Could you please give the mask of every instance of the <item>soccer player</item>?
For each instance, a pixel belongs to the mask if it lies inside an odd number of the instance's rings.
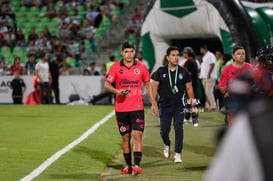
[[[141,161],[142,155],[142,137],[145,123],[144,118],[144,107],[142,91],[142,85],[144,81],[144,83],[151,101],[152,105],[151,107],[153,116],[157,114],[157,105],[154,97],[152,94],[152,89],[150,81],[150,75],[146,66],[142,63],[134,59],[135,55],[135,46],[130,42],[125,42],[122,46],[122,50],[121,52],[123,59],[113,64],[106,76],[104,86],[108,91],[116,94],[116,100],[115,105],[116,117],[118,125],[119,130],[122,137],[122,146],[124,157],[126,164],[125,168],[121,170],[121,174],[126,174],[132,172],[133,175],[141,174],[142,170],[139,166]],[[134,144],[133,149],[134,161],[134,165],[132,168],[131,143],[130,145],[131,135]]]

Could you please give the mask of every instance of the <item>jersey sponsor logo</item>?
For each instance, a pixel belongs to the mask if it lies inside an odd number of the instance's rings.
[[[139,80],[133,81],[126,79],[122,79],[119,83],[120,86],[123,87],[138,87],[139,86],[138,83],[139,85]]]
[[[120,129],[120,130],[122,133],[126,131],[126,127],[125,126],[121,126]]]
[[[138,119],[136,119],[136,122],[139,123],[144,123],[144,120]]]
[[[168,76],[165,74],[163,74],[162,77],[165,78]]]
[[[119,70],[119,73],[122,74],[123,74],[123,69]]]
[[[113,81],[114,78],[110,75],[107,75],[107,79],[110,81]]]
[[[140,74],[140,69],[136,68],[135,67],[134,72],[137,76],[138,75]]]

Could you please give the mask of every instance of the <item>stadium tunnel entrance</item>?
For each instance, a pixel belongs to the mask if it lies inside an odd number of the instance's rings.
[[[231,55],[234,45],[241,45],[246,49],[247,57],[247,61],[254,57],[258,49],[273,42],[273,3],[251,3],[235,0],[226,1],[212,0],[162,0],[151,0],[149,6],[150,9],[146,10],[143,23],[141,30],[141,38],[138,47],[143,52],[144,58],[150,63],[150,72],[154,71],[162,64],[167,48],[171,45],[176,45],[182,50],[184,46],[192,46],[198,56],[200,53],[200,45],[207,44],[212,52],[219,49],[226,53]]]
[[[170,40],[172,45],[176,46],[182,51],[184,47],[188,46],[192,47],[196,55],[198,60],[200,60],[199,58],[201,55],[200,50],[200,46],[204,45],[204,44],[208,45],[210,51],[214,52],[214,54],[216,50],[219,50],[223,52],[223,46],[222,42],[218,37],[214,37],[206,38],[200,37],[202,38],[194,38],[178,39],[174,39]],[[182,53],[180,51],[180,53],[182,57]]]

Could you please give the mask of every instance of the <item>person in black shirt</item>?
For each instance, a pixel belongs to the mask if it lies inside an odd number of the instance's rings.
[[[155,96],[159,93],[159,102],[160,116],[160,133],[163,140],[164,146],[165,144],[163,153],[167,159],[170,155],[170,140],[169,135],[172,118],[174,118],[175,140],[175,144],[174,153],[175,151],[174,162],[177,163],[182,163],[181,155],[183,144],[183,130],[184,108],[184,104],[185,104],[182,100],[186,90],[191,102],[192,107],[195,112],[193,101],[194,97],[192,86],[191,78],[188,71],[184,68],[178,65],[179,57],[179,48],[172,46],[167,49],[167,56],[168,64],[157,69],[152,76],[153,82],[153,95]]]
[[[20,78],[20,73],[16,71],[15,74],[14,72],[15,77],[12,81],[10,87],[12,89],[12,93],[13,103],[16,104],[22,104],[23,94],[25,92],[26,88],[26,86],[23,80],[23,79]]]
[[[62,57],[58,56],[56,57],[54,57],[53,61],[51,61],[49,65],[50,69],[51,76],[52,78],[52,82],[51,87],[54,92],[55,102],[55,104],[60,104],[59,91],[59,70],[60,66],[59,65],[62,61]]]
[[[190,75],[192,82],[192,86],[195,98],[195,106],[197,106],[199,100],[197,99],[198,83],[198,67],[197,63],[195,59],[195,54],[192,48],[190,47],[185,47],[183,50],[183,56],[186,60],[183,64],[182,66],[186,68],[188,71]],[[185,123],[189,123],[189,120],[192,115],[192,120],[194,127],[197,127],[199,125],[198,122],[197,116],[199,116],[195,113],[191,113],[190,111],[186,111],[188,112],[185,112],[185,117],[184,121]],[[191,105],[189,104],[184,105],[189,109],[190,109]]]

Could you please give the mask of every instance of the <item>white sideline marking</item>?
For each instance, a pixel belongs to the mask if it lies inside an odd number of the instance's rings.
[[[75,140],[65,147],[57,152],[45,161],[38,167],[29,174],[20,180],[21,181],[29,181],[41,174],[45,169],[53,163],[60,157],[71,149],[75,146],[81,142],[94,132],[98,128],[110,119],[115,113],[114,109],[113,111],[103,118],[90,128],[77,139]]]

